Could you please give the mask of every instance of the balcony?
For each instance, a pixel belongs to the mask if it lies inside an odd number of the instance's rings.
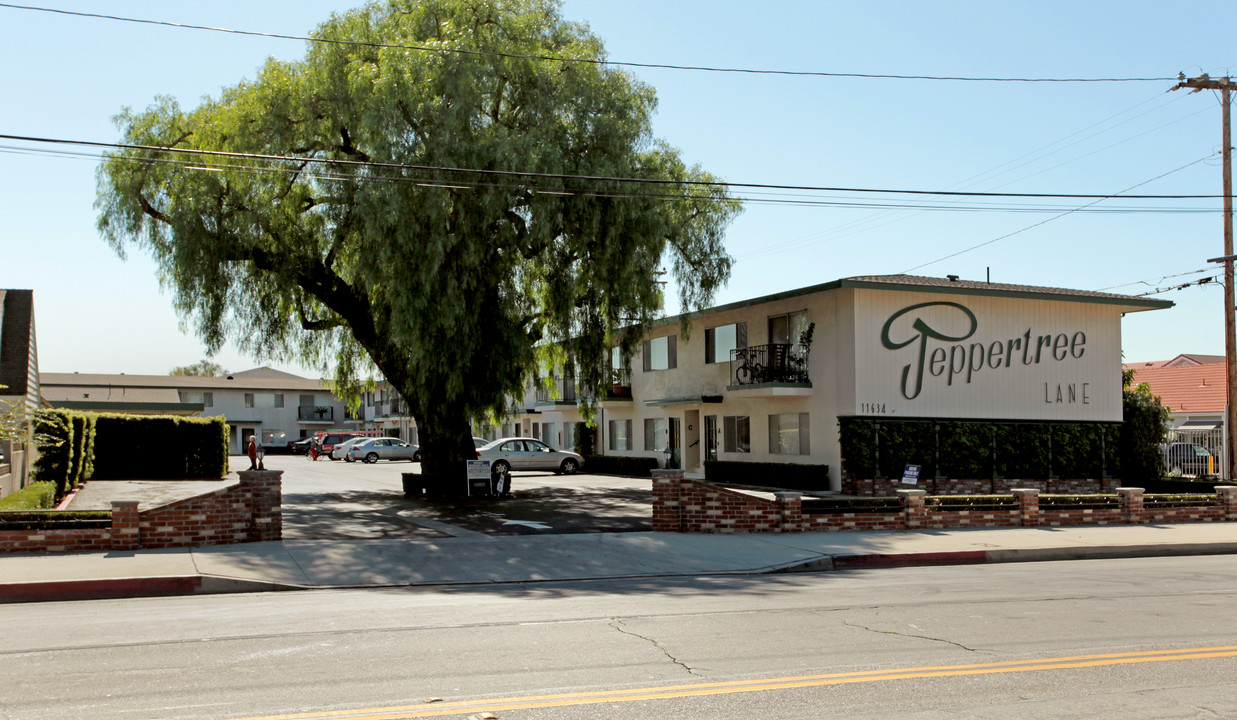
[[[311,422],[333,422],[335,418],[333,406],[302,405],[298,407],[298,421]]]
[[[538,387],[535,401],[537,405],[576,405],[578,400],[577,391],[574,378],[570,377],[558,377],[553,379],[552,388]]]
[[[807,350],[802,344],[766,344],[731,350],[729,390],[753,390],[758,388],[767,391],[756,394],[765,395],[808,395],[812,386],[808,373]]]

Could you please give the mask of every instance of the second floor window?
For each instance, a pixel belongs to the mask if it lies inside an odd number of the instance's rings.
[[[711,328],[705,330],[705,364],[728,362],[731,358],[731,351],[747,347],[747,322],[741,322],[733,324]]]
[[[179,391],[180,402],[185,403],[199,403],[208,408],[213,407],[213,392],[185,391]]]
[[[673,369],[677,367],[677,335],[671,335],[647,340],[643,344],[643,371],[651,371]]]
[[[245,393],[244,398],[244,406],[247,408],[284,408],[284,395],[281,393]]]

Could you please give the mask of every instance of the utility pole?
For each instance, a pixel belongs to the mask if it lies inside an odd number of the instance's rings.
[[[1225,442],[1228,453],[1227,479],[1232,480],[1237,479],[1237,376],[1237,339],[1234,313],[1237,308],[1234,285],[1231,142],[1230,119],[1230,92],[1234,84],[1228,77],[1212,79],[1206,74],[1187,80],[1181,73],[1173,90],[1189,88],[1195,93],[1207,89],[1220,91],[1222,112],[1223,234],[1224,252],[1223,257],[1216,259],[1224,263],[1224,289],[1226,384]]]

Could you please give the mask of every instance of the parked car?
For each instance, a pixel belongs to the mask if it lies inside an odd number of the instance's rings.
[[[297,455],[309,454],[309,449],[313,442],[312,436],[298,440],[289,442],[288,447],[292,454]]]
[[[1205,477],[1215,475],[1218,469],[1218,461],[1206,446],[1197,443],[1183,442],[1169,444],[1165,453],[1169,475],[1174,477],[1187,476]]]
[[[557,473],[575,474],[584,464],[583,457],[573,452],[554,449],[539,440],[531,438],[501,438],[478,448],[478,459],[491,461],[491,469],[495,472],[506,472],[510,470],[551,470]]]
[[[334,446],[329,454],[331,460],[337,460],[342,459],[351,463],[354,459],[348,455],[350,448],[358,444],[375,438],[363,436],[357,436],[348,439]]]
[[[348,447],[348,460],[361,460],[367,463],[374,463],[380,460],[407,460],[411,462],[420,462],[420,454],[418,446],[406,442],[397,438],[369,438]]]
[[[491,441],[487,439],[477,436],[473,436],[474,446],[478,449],[490,443]]]

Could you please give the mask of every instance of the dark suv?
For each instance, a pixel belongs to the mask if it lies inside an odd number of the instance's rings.
[[[1167,466],[1170,476],[1190,476],[1203,477],[1214,476],[1218,469],[1218,461],[1212,453],[1203,445],[1197,443],[1177,442],[1169,445],[1166,451]]]

